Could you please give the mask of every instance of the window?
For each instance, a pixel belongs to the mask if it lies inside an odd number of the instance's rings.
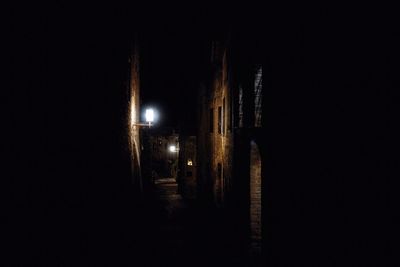
[[[255,113],[255,127],[261,127],[262,109],[262,66],[257,66],[256,69],[255,82],[254,87],[254,91],[255,99],[254,97]]]
[[[218,108],[218,133],[221,134],[222,132],[222,108],[220,105]]]
[[[243,88],[241,85],[239,88],[238,105],[238,127],[243,127]]]
[[[192,177],[193,175],[192,171],[188,171],[186,175],[188,177]]]
[[[210,110],[210,114],[209,118],[210,116],[209,120],[210,118],[209,124],[210,122],[209,126],[209,130],[211,134],[214,130],[214,126],[213,128],[214,124],[214,111],[212,107]]]

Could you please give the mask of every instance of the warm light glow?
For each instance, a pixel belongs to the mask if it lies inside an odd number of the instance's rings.
[[[153,122],[154,120],[154,110],[150,108],[148,109],[146,109],[145,118],[147,123],[148,122]]]
[[[130,115],[131,125],[134,125],[135,124],[137,119],[136,118],[136,110],[134,100],[131,101],[131,105],[130,109],[131,109]]]
[[[176,146],[175,145],[171,145],[170,147],[169,145],[169,151],[172,152],[176,152],[177,150]]]
[[[187,162],[188,167],[189,166],[192,166],[193,164],[192,160],[189,159]]]

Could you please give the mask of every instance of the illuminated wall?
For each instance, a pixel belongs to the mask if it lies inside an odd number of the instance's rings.
[[[228,83],[227,54],[226,49],[221,45],[213,45],[213,56],[214,74],[211,93],[209,100],[210,119],[210,128],[212,128],[209,134],[211,149],[211,160],[210,165],[213,184],[214,199],[217,206],[223,206],[229,193],[230,179],[232,171],[232,159],[231,155],[232,143],[232,137],[230,123],[230,92]]]
[[[238,234],[237,237],[238,243],[244,244],[257,253],[261,251],[262,231],[261,213],[262,207],[262,153],[263,127],[262,122],[265,118],[263,111],[262,91],[263,79],[262,65],[256,63],[260,60],[253,52],[231,40],[223,42],[214,42],[211,48],[211,59],[208,76],[203,85],[199,87],[198,102],[199,110],[197,120],[199,124],[197,135],[197,149],[198,191],[197,198],[225,210],[231,217],[232,226]]]
[[[134,124],[140,123],[140,87],[139,64],[139,55],[137,47],[135,47],[129,59],[130,63],[130,72],[129,91],[130,97],[128,121],[129,137],[129,141],[132,166],[132,176],[133,182],[141,192],[143,184],[142,186],[140,163],[140,132],[139,127]]]

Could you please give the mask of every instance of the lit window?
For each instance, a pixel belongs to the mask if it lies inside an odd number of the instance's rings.
[[[255,127],[261,127],[262,113],[262,66],[257,66],[255,78],[254,90],[255,89],[254,93],[255,99],[254,97],[255,111]]]
[[[192,166],[193,164],[192,160],[190,158],[187,162],[188,167],[189,166]]]

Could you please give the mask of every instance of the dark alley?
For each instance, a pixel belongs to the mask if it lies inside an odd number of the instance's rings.
[[[229,221],[226,220],[223,215],[209,209],[205,210],[194,202],[183,199],[181,195],[177,193],[178,187],[174,178],[159,178],[155,183],[153,190],[153,206],[151,210],[152,214],[148,214],[151,227],[146,240],[147,264],[151,266],[203,266],[211,263],[216,265],[243,266],[259,266],[257,262],[258,258],[251,255],[251,251],[240,251],[240,244],[236,244],[234,239],[235,233],[229,226]]]
[[[5,10],[7,31],[3,33],[7,83],[2,88],[2,137],[1,150],[4,154],[0,178],[1,226],[0,238],[5,248],[1,253],[0,266],[269,266],[399,266],[399,149],[400,37],[396,9],[365,5],[354,7],[291,5],[245,5],[241,3],[186,4],[104,3],[74,5],[64,1],[47,3],[16,4]]]

